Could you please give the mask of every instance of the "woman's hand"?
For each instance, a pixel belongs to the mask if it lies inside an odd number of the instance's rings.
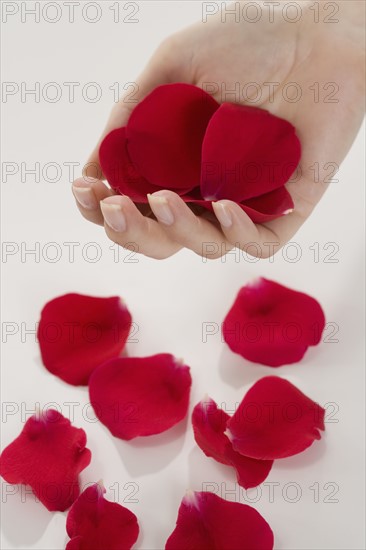
[[[286,185],[296,206],[290,214],[267,223],[255,224],[237,204],[227,199],[214,203],[215,217],[208,213],[196,215],[178,195],[170,191],[159,191],[149,196],[149,205],[136,205],[126,196],[116,195],[102,183],[98,155],[101,140],[112,130],[126,125],[133,106],[122,99],[113,108],[107,125],[88,162],[85,176],[73,182],[73,190],[80,211],[87,220],[103,225],[109,238],[122,246],[135,246],[140,253],[156,258],[166,258],[184,246],[208,258],[218,258],[236,246],[260,257],[270,257],[290,239],[309,216],[326,189],[335,167],[339,166],[350,148],[363,119],[365,74],[364,27],[365,3],[356,1],[338,1],[339,11],[334,17],[338,22],[323,22],[328,14],[320,1],[319,23],[315,20],[314,2],[301,2],[302,15],[298,23],[290,22],[283,17],[282,5],[274,7],[273,22],[269,21],[269,10],[263,5],[262,19],[254,24],[243,19],[238,22],[224,12],[208,17],[207,23],[198,23],[166,39],[157,50],[138,80],[138,102],[158,85],[176,82],[190,83],[203,88],[219,102],[229,101],[260,107],[291,122],[295,127],[302,145],[302,157],[298,173],[302,176]],[[247,2],[240,2],[241,9],[245,9]],[[250,87],[249,82],[259,85]]]

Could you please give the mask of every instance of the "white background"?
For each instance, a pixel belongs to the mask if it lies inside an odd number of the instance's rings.
[[[239,253],[211,263],[187,251],[160,262],[122,252],[118,263],[102,228],[87,223],[78,214],[70,190],[70,177],[65,162],[84,163],[102,128],[114,99],[110,85],[132,81],[163,37],[201,18],[201,2],[153,2],[140,3],[139,24],[114,23],[109,1],[102,3],[102,18],[95,25],[82,20],[80,7],[75,10],[75,23],[69,23],[65,6],[59,23],[34,22],[31,16],[22,24],[19,13],[3,25],[3,80],[32,87],[38,81],[41,87],[52,81],[61,85],[64,94],[56,104],[29,96],[22,103],[19,92],[2,104],[4,125],[3,162],[15,162],[20,171],[3,182],[2,241],[20,249],[13,256],[3,256],[2,330],[3,335],[2,378],[2,446],[9,444],[20,432],[26,411],[55,401],[67,417],[70,410],[67,402],[75,402],[74,424],[86,429],[93,462],[81,475],[82,483],[104,479],[108,499],[117,499],[139,517],[141,532],[136,549],[161,549],[173,528],[180,502],[187,488],[200,491],[205,483],[219,484],[221,497],[253,504],[273,527],[276,550],[363,549],[364,479],[364,412],[363,319],[364,173],[363,169],[364,131],[360,133],[338,175],[309,221],[293,239],[297,243],[270,261],[256,261]],[[191,366],[193,379],[190,409],[206,393],[231,411],[250,386],[260,377],[275,373],[289,379],[319,404],[336,403],[329,408],[325,437],[301,455],[276,462],[263,487],[244,494],[235,485],[234,471],[206,457],[194,443],[189,422],[161,435],[127,443],[113,438],[102,425],[93,422],[86,389],[70,387],[48,373],[42,366],[34,334],[24,334],[24,328],[33,329],[45,302],[69,291],[101,296],[122,295],[139,327],[138,342],[129,344],[128,353],[136,357],[169,351]],[[261,275],[313,295],[322,303],[328,321],[340,326],[334,340],[309,351],[302,363],[275,370],[249,363],[229,351],[217,333],[202,342],[202,323],[221,323],[241,285]],[[66,543],[65,514],[49,512],[29,495],[23,503],[21,493],[5,495],[9,488],[3,483],[2,508],[2,549],[62,549]],[[38,161],[42,169],[49,162],[58,163],[63,171],[54,184],[46,180],[56,176],[52,169],[37,183],[31,174],[22,179],[21,162],[29,169]],[[100,100],[93,104],[82,98],[81,89],[88,82],[98,82],[103,92]],[[64,82],[80,82],[71,104]],[[132,487],[125,483],[138,483],[137,503],[127,502]],[[74,263],[69,261],[67,242],[80,243],[75,249]],[[40,246],[39,257],[29,254],[22,258],[21,251]],[[51,262],[56,250],[47,244],[56,242],[61,259]],[[320,259],[315,261],[313,243],[319,243]],[[335,264],[325,260],[336,246]],[[274,483],[274,499],[269,498],[269,483]],[[319,503],[313,494],[319,486]],[[11,327],[19,332],[7,336]],[[92,261],[97,250],[101,259]],[[112,489],[119,486],[119,495]]]

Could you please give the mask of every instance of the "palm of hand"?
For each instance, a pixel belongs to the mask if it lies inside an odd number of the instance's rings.
[[[364,54],[361,49],[357,50],[350,39],[354,26],[348,22],[337,37],[326,24],[314,24],[314,13],[303,11],[305,18],[297,24],[289,24],[279,15],[272,24],[267,20],[246,26],[247,33],[243,35],[243,26],[232,20],[222,23],[219,17],[208,31],[209,37],[200,36],[202,48],[196,45],[197,54],[192,53],[190,70],[192,83],[209,91],[214,90],[213,95],[218,102],[231,101],[262,108],[293,123],[302,144],[302,159],[294,181],[287,185],[296,206],[292,214],[264,225],[275,233],[276,238],[282,245],[290,238],[314,208],[329,184],[350,147],[363,118],[364,83],[363,74]],[[227,33],[228,24],[233,28]]]

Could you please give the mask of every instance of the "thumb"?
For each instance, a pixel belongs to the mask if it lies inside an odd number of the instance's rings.
[[[145,97],[155,88],[160,85],[176,82],[184,82],[184,76],[178,68],[184,66],[174,53],[173,45],[169,38],[158,47],[142,73],[136,81],[136,91],[133,96],[133,100],[127,98],[132,94],[126,94],[116,103],[111,112],[109,118],[100,138],[83,169],[83,175],[89,177],[100,179],[104,178],[100,164],[99,157],[99,151],[100,145],[106,135],[115,129],[125,126],[133,110],[140,101]]]

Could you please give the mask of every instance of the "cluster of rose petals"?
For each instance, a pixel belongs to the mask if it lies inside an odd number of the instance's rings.
[[[97,416],[113,435],[125,440],[162,433],[181,421],[187,414],[192,381],[189,368],[168,353],[141,358],[118,357],[127,339],[131,325],[131,315],[118,297],[98,298],[68,293],[51,301],[43,308],[38,334],[43,361],[48,370],[74,385],[88,384],[91,403]],[[129,510],[104,498],[105,489],[98,484],[91,485],[80,495],[79,474],[90,463],[91,453],[86,447],[86,433],[76,428],[55,409],[32,416],[26,423],[20,435],[3,451],[0,461],[0,473],[8,483],[29,485],[42,503],[51,511],[63,511],[71,507],[67,518],[68,550],[129,550],[138,538],[139,528],[136,516]],[[244,397],[233,417],[220,409],[210,397],[193,408],[192,423],[196,442],[207,456],[235,469],[239,485],[247,489],[258,485],[266,479],[274,460],[291,456],[304,451],[317,439],[324,428],[324,409],[286,380],[271,376],[257,381]],[[319,343],[325,323],[323,311],[313,298],[261,278],[257,283],[243,288],[223,324],[224,338],[233,350],[252,360],[275,366],[299,360],[309,346]],[[261,515],[250,506],[226,501],[211,493],[191,493],[182,500],[176,527],[166,543],[166,550],[231,550],[236,547],[245,550],[271,550],[273,546],[273,533]],[[262,328],[270,325],[273,329],[271,341],[261,340],[251,347],[235,338],[244,323],[253,323]],[[300,326],[300,337],[295,341],[279,341],[285,323]],[[91,338],[87,327],[94,327],[97,337]],[[179,154],[178,142],[171,147]],[[198,140],[199,132],[192,141],[191,146]],[[205,134],[206,147],[211,142]],[[188,178],[192,165],[186,167]],[[208,110],[214,101],[210,98]],[[209,124],[216,124],[212,117]]]
[[[233,445],[225,433],[230,416],[224,411],[218,408],[217,404],[210,398],[205,398],[202,402],[198,403],[195,407],[192,414],[192,423],[195,439],[197,443],[207,456],[213,458],[220,463],[234,467],[236,471],[238,484],[247,489],[255,487],[264,481],[270,472],[273,462],[272,460],[259,460],[247,457],[234,450]]]
[[[51,511],[63,511],[69,508],[80,493],[79,482],[78,478],[81,471],[87,467],[91,460],[91,453],[86,447],[86,435],[83,429],[78,429],[72,426],[69,420],[65,418],[57,411],[52,408],[38,415],[35,415],[28,419],[20,435],[8,446],[3,451],[0,461],[0,474],[8,483],[29,485],[39,500]]]
[[[274,541],[273,533],[269,525],[255,509],[245,504],[227,501],[210,492],[195,492],[186,495],[179,509],[176,527],[166,542],[165,550],[211,550],[215,549],[224,550],[272,550]]]
[[[222,329],[224,339],[232,351],[253,362],[275,367],[298,362],[302,359],[309,346],[314,346],[320,343],[325,324],[325,316],[320,304],[312,297],[304,293],[296,291],[264,278],[261,278],[245,286],[240,290],[231,308],[223,322]]]
[[[189,367],[183,364],[170,354],[160,354],[149,357],[140,358],[130,357],[116,358],[98,367],[91,376],[89,382],[90,401],[98,418],[110,431],[114,436],[127,440],[140,436],[147,436],[160,433],[170,428],[182,420],[186,415],[188,410],[190,390],[192,381]]]
[[[274,460],[291,456],[300,453],[310,446],[315,440],[320,439],[320,430],[324,430],[324,409],[306,396],[290,382],[278,377],[270,376],[261,379],[247,392],[232,418],[224,411],[219,409],[213,399],[207,399],[195,406],[192,417],[192,423],[196,442],[206,455],[223,464],[232,466],[236,471],[238,483],[246,489],[257,486],[264,481],[271,469]]]
[[[288,122],[261,109],[229,103],[220,104],[202,89],[188,84],[176,83],[157,87],[134,108],[126,126],[112,131],[105,138],[100,146],[99,155],[102,170],[113,189],[139,203],[147,202],[147,194],[164,189],[169,189],[179,194],[184,201],[212,210],[212,201],[227,199],[237,202],[254,222],[265,222],[285,214],[293,208],[293,200],[284,186],[298,166],[301,154],[301,147],[293,126]]]
[[[110,358],[118,356],[125,344],[131,327],[131,316],[127,308],[119,297],[99,298],[74,293],[58,297],[48,302],[42,310],[38,331],[38,337],[43,363],[48,370],[70,384],[75,385],[86,385],[90,375],[95,368]]]
[[[83,492],[74,503],[68,513],[66,527],[67,533],[71,540],[67,543],[66,550],[130,550],[137,539],[139,532],[139,528],[136,516],[129,510],[117,503],[111,502],[105,499],[103,495],[106,491],[100,484],[94,484],[83,491]]]
[[[169,354],[161,354],[150,357],[138,358],[118,357],[127,339],[131,325],[131,314],[118,297],[100,298],[77,294],[67,294],[48,302],[42,310],[38,331],[38,335],[43,361],[47,369],[69,383],[75,385],[88,384],[91,402],[99,419],[117,437],[127,440],[140,436],[146,436],[160,433],[172,427],[185,417],[188,409],[190,389],[192,381],[189,368]]]

